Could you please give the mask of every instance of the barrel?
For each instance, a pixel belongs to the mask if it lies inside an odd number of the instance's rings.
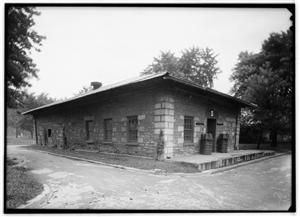
[[[217,141],[217,151],[223,153],[227,153],[228,151],[228,147],[229,135],[227,134],[220,134]]]
[[[201,135],[200,146],[200,154],[209,155],[211,155],[213,146],[213,139],[212,134],[208,133],[207,134],[203,134]]]

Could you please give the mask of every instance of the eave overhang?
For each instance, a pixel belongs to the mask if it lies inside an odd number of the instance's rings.
[[[221,92],[214,90],[210,88],[205,88],[192,82],[185,79],[179,78],[169,74],[170,73],[164,72],[165,73],[160,73],[152,75],[144,76],[140,76],[136,78],[127,80],[110,85],[104,86],[100,88],[87,93],[83,95],[72,98],[67,100],[61,101],[56,102],[39,107],[26,111],[22,113],[23,115],[32,114],[52,108],[58,107],[59,106],[77,102],[79,101],[84,102],[92,97],[96,97],[100,96],[100,93],[105,93],[115,90],[127,87],[140,85],[148,83],[148,82],[156,80],[170,80],[187,86],[188,87],[193,87],[200,91],[204,94],[208,94],[217,96],[228,100],[234,103],[239,104],[240,107],[245,107],[256,108],[257,105],[237,98]]]

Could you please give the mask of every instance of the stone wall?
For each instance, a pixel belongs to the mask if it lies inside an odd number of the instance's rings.
[[[68,109],[36,115],[36,121],[38,136],[38,144],[45,145],[45,140],[44,135],[48,129],[51,129],[52,136],[48,140],[47,145],[63,148],[64,144],[63,129],[66,140],[67,146],[72,149],[91,149],[106,152],[154,157],[155,158],[157,154],[157,146],[160,132],[163,131],[163,140],[164,144],[163,158],[170,158],[177,155],[186,154],[195,154],[200,152],[200,147],[199,142],[201,135],[207,131],[207,121],[208,115],[207,110],[212,109],[217,112],[216,140],[219,134],[224,133],[229,133],[229,142],[228,151],[233,150],[236,143],[238,143],[239,127],[239,116],[237,116],[239,110],[235,105],[226,103],[225,101],[213,101],[214,99],[206,98],[187,91],[157,88],[151,90],[139,91],[129,94],[124,94],[116,96],[112,96],[109,100],[99,102],[82,106],[75,106]],[[127,125],[128,121],[127,117],[135,115],[138,117],[138,141],[133,143],[127,141],[128,131]],[[184,116],[192,116],[194,122],[193,141],[189,143],[184,142]],[[104,119],[112,118],[112,142],[104,141]],[[86,128],[85,124],[86,120],[93,120],[93,127],[91,131],[91,140],[86,140]],[[238,117],[238,124],[236,124]]]
[[[162,131],[164,136],[164,145],[165,143],[164,152],[164,158],[169,158],[173,156],[174,138],[174,106],[174,100],[171,95],[163,94],[157,97],[156,102],[154,106],[154,133],[156,138],[158,138],[160,131]]]
[[[48,145],[62,148],[63,143],[62,132],[63,127],[65,127],[65,133],[67,140],[68,146],[73,149],[79,148],[88,149],[99,150],[102,152],[109,152],[155,157],[156,153],[156,142],[153,131],[154,127],[154,107],[156,96],[151,92],[147,91],[136,94],[124,95],[112,98],[110,101],[96,103],[70,109],[48,114],[47,113],[38,115],[36,117],[38,133],[38,144],[44,144],[43,133],[46,130],[51,129],[52,133],[51,138],[48,138]],[[138,141],[133,143],[131,142],[127,142],[127,116],[133,116],[138,115]],[[104,119],[112,117],[112,142],[108,142],[104,141]],[[85,121],[87,118],[93,120],[93,128],[91,132],[91,141],[86,141],[86,130]]]
[[[221,133],[225,133],[229,134],[229,140],[228,151],[234,150],[234,146],[238,143],[238,134],[236,137],[236,132],[239,132],[239,121],[236,127],[236,119],[239,109],[235,105],[231,104],[221,101],[211,101],[210,99],[203,97],[184,91],[178,90],[172,94],[174,101],[174,117],[175,121],[174,128],[174,145],[173,150],[174,156],[184,154],[195,154],[200,152],[200,139],[202,134],[207,132],[207,118],[210,118],[208,114],[208,110],[212,109],[217,112],[216,123],[217,123],[216,130],[216,140]],[[184,116],[192,116],[194,119],[194,137],[192,142],[188,143],[184,141]]]

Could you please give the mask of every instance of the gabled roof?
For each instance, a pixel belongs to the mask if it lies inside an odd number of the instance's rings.
[[[36,111],[40,111],[46,108],[53,107],[57,105],[63,104],[87,97],[101,92],[108,91],[127,85],[139,83],[143,82],[160,77],[165,79],[169,79],[186,85],[195,87],[208,92],[230,99],[245,106],[254,107],[256,107],[256,105],[248,102],[223,93],[212,89],[210,88],[205,88],[192,82],[185,79],[179,78],[173,75],[171,75],[167,72],[162,72],[164,73],[160,73],[143,76],[140,76],[125,80],[109,85],[103,86],[97,89],[91,91],[82,95],[78,96],[65,100],[56,102],[42,106],[26,111],[22,113],[23,115],[32,113]]]
[[[186,79],[180,78],[173,75],[169,75],[165,78],[168,79],[173,80],[180,83],[186,84],[186,85],[195,87],[202,90],[219,96],[232,100],[245,106],[251,107],[253,108],[257,107],[257,105],[253,103],[251,103],[247,101],[240,99],[236,97],[234,97],[228,94],[226,94],[208,87],[203,87],[193,82]]]

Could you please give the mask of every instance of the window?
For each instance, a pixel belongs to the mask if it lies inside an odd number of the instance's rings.
[[[189,116],[185,116],[184,119],[184,142],[193,142],[193,117]]]
[[[51,137],[52,133],[51,129],[48,129],[47,133],[48,137]]]
[[[93,121],[92,120],[88,120],[84,123],[86,123],[86,140],[91,140],[91,137],[93,125]]]
[[[104,140],[107,141],[112,141],[112,119],[104,119]]]
[[[128,141],[131,142],[137,142],[138,132],[138,121],[137,116],[129,116],[128,119]]]

